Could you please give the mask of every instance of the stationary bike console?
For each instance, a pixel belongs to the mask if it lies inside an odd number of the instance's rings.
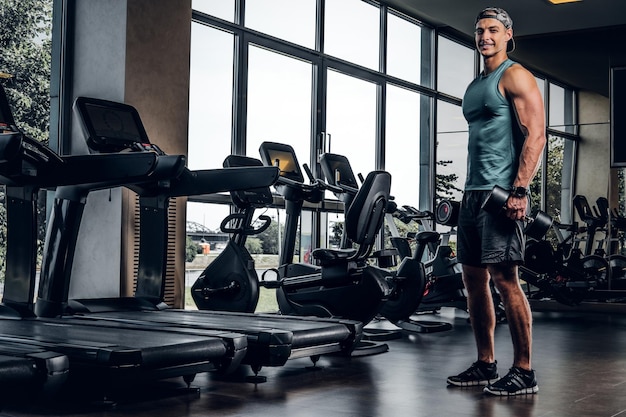
[[[287,204],[295,201],[303,203],[305,201],[312,203],[318,203],[323,200],[324,194],[324,190],[318,183],[306,184],[304,176],[293,148],[289,145],[272,142],[263,142],[259,149],[262,162],[267,166],[274,166],[279,168],[279,178],[275,185],[276,190],[285,197]]]

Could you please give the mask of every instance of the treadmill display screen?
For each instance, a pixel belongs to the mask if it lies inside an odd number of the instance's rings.
[[[123,109],[113,109],[98,105],[86,104],[85,107],[93,128],[94,132],[96,136],[107,141],[118,141],[141,142],[142,138],[135,121],[131,112]]]
[[[75,103],[75,107],[85,129],[89,147],[93,150],[104,152],[117,152],[127,149],[134,149],[137,144],[146,144],[150,143],[138,113],[134,107],[127,104],[86,97],[78,97]]]

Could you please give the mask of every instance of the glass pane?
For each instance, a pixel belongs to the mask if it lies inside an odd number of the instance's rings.
[[[546,190],[546,213],[555,218],[559,219],[560,214],[563,210],[561,197],[563,184],[564,150],[565,141],[563,138],[550,135],[548,139],[547,147],[548,153],[547,161]]]
[[[311,130],[311,115],[312,67],[310,63],[299,60],[251,45],[249,52],[249,64],[247,130],[247,155],[259,158],[259,146],[264,141],[270,141],[288,144],[293,146],[300,164],[309,163]]]
[[[392,193],[399,205],[406,204],[419,207],[420,169],[420,94],[388,84],[387,89],[386,137],[385,169],[392,174]]]
[[[618,168],[617,171],[617,187],[618,191],[617,202],[618,200],[617,207],[618,213],[623,216],[626,215],[626,168]]]
[[[300,225],[299,241],[297,246],[295,255],[298,259],[297,262],[312,264],[314,263],[311,253],[314,248],[312,246],[312,233],[313,213],[309,210],[303,210],[302,213]]]
[[[535,77],[535,80],[539,89],[541,96],[543,102],[545,103],[545,80],[537,77]]]
[[[549,115],[548,126],[558,130],[564,130],[565,126],[565,89],[559,86],[550,83],[549,88]]]
[[[229,206],[224,204],[214,204],[195,202],[187,202],[187,225],[188,235],[195,241],[199,241],[203,239],[210,243],[212,251],[221,251],[224,247],[227,239],[223,237],[228,234],[221,234],[220,228],[220,224],[225,217],[229,214]]]
[[[379,8],[360,0],[343,0],[341,1],[326,1],[325,6],[325,37],[324,52],[337,57],[374,70],[379,70]]]
[[[438,40],[438,50],[437,55],[438,59],[437,74],[437,89],[442,92],[459,98],[463,97],[466,89],[474,77],[474,50],[439,35]]]
[[[250,28],[309,48],[314,50],[315,46],[316,0],[299,0],[295,2],[292,0],[247,0],[245,4],[246,9],[245,18],[245,25]]]
[[[421,40],[422,28],[418,25],[390,13],[388,13],[387,42],[387,74],[418,84],[421,82],[421,69],[422,65]]]
[[[232,99],[233,73],[233,35],[200,24],[192,23],[190,85],[188,164],[189,169],[221,168],[223,160],[231,153]]]
[[[531,211],[541,209],[542,205],[542,201],[543,179],[543,173],[542,169],[543,163],[543,159],[539,166],[538,172],[533,179],[529,187],[531,195]]]
[[[549,103],[548,126],[554,129],[570,133],[575,133],[574,106],[574,94],[573,90],[549,83]]]
[[[330,152],[347,156],[355,175],[361,173],[364,177],[371,171],[375,169],[376,107],[376,86],[369,82],[342,74],[329,69],[327,79],[327,131],[330,135]]]
[[[322,212],[320,215],[321,226],[320,247],[337,249],[341,247],[341,237],[343,229],[344,219],[343,213],[333,212]]]
[[[467,172],[467,157],[468,135],[467,123],[462,113],[461,107],[444,102],[438,100],[437,116],[436,153],[437,157],[436,176],[436,197],[453,199],[459,201],[461,200],[461,192],[464,188]]]
[[[235,4],[233,0],[192,0],[192,9],[226,20],[232,22],[234,21]]]

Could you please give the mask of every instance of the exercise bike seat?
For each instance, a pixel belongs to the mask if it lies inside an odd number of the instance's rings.
[[[377,234],[383,224],[385,211],[389,197],[391,182],[391,175],[385,171],[371,171],[355,196],[352,202],[346,211],[345,224],[345,231],[348,239],[359,247],[358,248],[336,249],[317,249],[312,252],[313,257],[319,261],[322,267],[332,265],[338,262],[363,261],[369,256],[374,245]]]
[[[320,265],[324,266],[325,265],[330,264],[336,261],[341,261],[349,259],[355,255],[357,251],[356,249],[338,249],[318,248],[312,251],[312,256],[319,261]]]

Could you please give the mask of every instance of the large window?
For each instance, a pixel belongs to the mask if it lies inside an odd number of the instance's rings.
[[[466,176],[467,124],[461,112],[461,101],[467,86],[477,75],[477,53],[472,47],[436,29],[383,5],[361,0],[324,1],[250,0],[194,1],[192,44],[192,90],[190,98],[190,168],[218,166],[230,151],[257,157],[261,141],[283,142],[293,145],[301,164],[307,163],[317,173],[317,155],[326,149],[347,156],[355,173],[365,174],[374,169],[387,169],[392,175],[392,193],[400,203],[431,210],[439,198],[460,199]],[[537,81],[546,104],[550,137],[541,169],[533,185],[535,205],[553,214],[571,213],[572,167],[576,141],[575,93],[572,89],[537,75]],[[337,244],[337,233],[343,220],[340,207],[327,201],[323,209],[307,211],[299,228],[298,255],[305,256],[309,247]],[[199,211],[195,218],[197,223],[215,227],[207,218],[220,220],[223,213],[212,215]],[[216,203],[227,213],[228,198],[207,196],[204,200]],[[284,213],[271,208],[279,234],[284,220]],[[235,2],[246,9],[236,14]],[[324,3],[324,13],[314,9]]]

